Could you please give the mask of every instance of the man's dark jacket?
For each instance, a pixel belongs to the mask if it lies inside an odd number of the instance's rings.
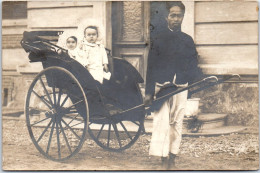
[[[146,94],[154,95],[155,82],[162,83],[168,81],[172,82],[173,78],[175,74],[177,75],[176,84],[184,84],[188,82],[190,84],[194,82],[198,77],[202,73],[198,67],[198,56],[193,39],[188,35],[180,31],[174,32],[167,28],[167,29],[154,36],[151,43],[151,47],[149,52],[148,61],[146,81]]]

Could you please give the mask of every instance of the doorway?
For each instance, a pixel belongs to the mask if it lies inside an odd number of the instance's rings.
[[[113,56],[119,57],[124,59],[133,65],[138,71],[145,80],[146,69],[146,65],[149,47],[149,34],[150,6],[150,2],[136,1],[120,1],[122,2],[116,1],[118,2],[112,2],[112,50]]]

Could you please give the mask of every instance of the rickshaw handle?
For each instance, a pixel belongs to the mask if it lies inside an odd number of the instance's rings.
[[[213,80],[211,84],[208,86],[206,87],[209,87],[215,85],[216,85],[232,78],[237,77],[240,79],[240,75],[236,74],[232,74],[234,75],[227,76],[220,80],[215,76],[210,76],[205,78],[200,81],[194,83],[186,87],[181,88],[167,94],[158,98],[157,98],[152,101],[157,101],[162,99],[171,95],[173,95],[177,94],[181,92],[189,89],[199,85],[205,82],[210,82],[210,80]],[[138,105],[129,109],[123,111],[117,114],[121,114],[144,106],[147,108],[145,109],[149,109],[151,105],[139,104],[141,105]]]

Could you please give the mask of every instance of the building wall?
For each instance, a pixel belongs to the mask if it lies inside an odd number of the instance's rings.
[[[5,108],[5,106],[8,106],[8,103],[9,105],[12,100],[13,102],[14,86],[14,77],[18,75],[18,73],[17,72],[13,70],[8,70],[10,71],[6,71],[2,73],[2,104]]]
[[[109,34],[111,27],[107,22],[107,3],[103,1],[77,1],[65,2],[67,1],[61,2],[52,2],[44,3],[40,1],[29,1],[27,11],[28,9],[28,28],[32,30],[59,30],[64,31],[69,30],[73,30],[77,29],[79,25],[82,21],[90,19],[99,21],[103,25],[104,29],[104,33],[102,33],[103,37],[103,42],[105,46],[109,45],[107,41],[110,37],[106,34]]]
[[[2,59],[3,57],[2,65],[3,69],[16,69],[16,65],[21,65],[25,63],[27,63],[27,55],[20,45],[20,40],[21,42],[23,32],[28,29],[27,28],[27,19],[3,19],[2,22]]]
[[[2,102],[3,108],[8,107],[12,107],[12,106],[16,92],[15,89],[15,81],[18,76],[20,76],[16,69],[16,66],[28,63],[27,55],[20,45],[21,40],[23,31],[27,29],[27,2],[3,2],[2,5],[3,9],[2,22]]]
[[[227,125],[237,125],[256,126],[258,125],[259,113],[258,107],[259,103],[258,94],[258,83],[224,83],[207,89],[195,94],[192,96],[200,98],[200,111],[203,113],[219,113],[228,115],[227,121]]]
[[[219,1],[195,1],[195,40],[199,54],[200,54],[201,66],[206,74],[229,74],[233,73],[257,75],[258,73],[258,4],[254,1],[225,1],[227,2]]]
[[[194,38],[200,57],[200,65],[202,68],[204,73],[211,75],[221,74],[242,74],[242,80],[237,83],[225,83],[208,89],[196,94],[194,97],[199,97],[201,100],[201,111],[205,113],[224,113],[228,114],[228,125],[258,125],[258,106],[259,102],[258,97],[258,6],[257,2],[249,1],[228,1],[222,2],[210,1],[195,1],[195,34]]]

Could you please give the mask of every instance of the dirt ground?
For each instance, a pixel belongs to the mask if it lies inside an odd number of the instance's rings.
[[[30,138],[26,127],[25,120],[2,118],[2,151],[3,155],[2,162],[2,169],[5,170],[160,170],[160,158],[148,156],[149,144],[151,136],[147,134],[143,134],[131,148],[121,152],[117,153],[106,151],[99,147],[88,137],[79,153],[72,158],[64,162],[56,162],[49,160],[42,156],[34,146]],[[256,170],[259,166],[259,159],[258,134],[248,133],[241,133],[239,134],[234,134],[211,137],[183,137],[180,154],[176,161],[178,171],[179,170]]]

